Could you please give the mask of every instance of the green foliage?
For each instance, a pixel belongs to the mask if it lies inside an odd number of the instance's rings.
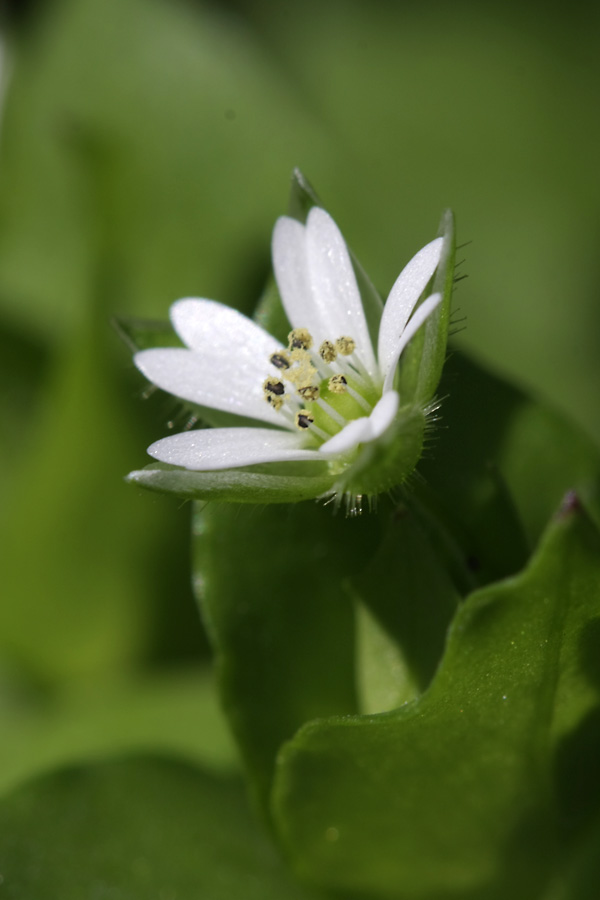
[[[256,828],[238,778],[213,775],[169,759],[134,758],[63,771],[36,781],[7,798],[0,811],[2,890],[10,900],[40,900],[126,897],[130,900],[146,900],[150,898],[209,897],[213,900],[231,900],[239,897],[248,900],[306,900],[316,896],[297,885],[286,871],[265,836]]]
[[[420,699],[387,714],[310,723],[283,749],[273,796],[276,819],[296,867],[308,879],[331,888],[372,892],[382,896],[539,897],[545,884],[568,863],[572,844],[587,837],[591,812],[597,810],[600,792],[591,759],[600,749],[597,714],[600,697],[596,663],[588,657],[600,615],[600,535],[573,499],[554,522],[524,574],[470,595],[454,619],[441,666],[429,690]],[[586,794],[573,785],[573,771],[588,783]],[[581,759],[583,732],[588,740],[588,760]]]

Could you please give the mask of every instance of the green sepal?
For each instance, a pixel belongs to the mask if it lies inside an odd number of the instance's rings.
[[[143,469],[130,472],[125,481],[157,492],[174,494],[184,499],[199,500],[218,500],[231,503],[293,503],[322,496],[330,492],[333,485],[333,478],[320,463],[304,463],[301,471],[307,474],[285,474],[278,465],[249,467],[206,472],[197,472],[157,462],[149,465]]]
[[[135,317],[115,316],[111,319],[111,324],[121,339],[128,347],[132,354],[141,350],[168,347],[183,347],[182,343],[169,321],[153,320],[148,320]]]
[[[413,472],[421,456],[426,425],[426,417],[422,409],[414,407],[407,407],[399,410],[393,423],[379,439],[361,446],[356,461],[335,480],[335,491],[340,494],[375,496],[389,491],[405,482]]]

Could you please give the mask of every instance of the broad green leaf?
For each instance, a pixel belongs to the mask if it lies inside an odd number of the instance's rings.
[[[459,595],[417,516],[407,504],[399,504],[391,512],[387,506],[382,511],[385,523],[379,548],[362,572],[351,580],[351,589],[357,605],[357,682],[362,713],[381,712],[401,705],[420,693],[428,686],[442,656],[447,628],[456,610]]]
[[[137,757],[62,771],[30,783],[5,799],[0,807],[2,893],[11,900],[80,900],[84,898],[126,898],[130,900],[208,898],[216,900],[306,900],[318,896],[296,884],[251,815],[239,779],[209,773],[171,759]]]
[[[195,518],[195,583],[205,624],[215,647],[219,680],[224,706],[247,766],[254,792],[264,801],[269,789],[278,749],[303,723],[318,717],[357,711],[354,680],[353,613],[351,601],[344,588],[344,581],[361,569],[378,543],[379,519],[367,516],[361,520],[347,519],[310,501],[295,506],[241,507],[208,504]]]
[[[273,795],[274,819],[296,869],[306,880],[340,891],[368,892],[384,897],[487,900],[511,897],[528,900],[544,897],[545,883],[570,862],[573,847],[584,841],[600,806],[596,760],[600,749],[598,714],[600,695],[597,655],[590,657],[590,640],[600,616],[600,535],[572,496],[545,535],[525,573],[472,594],[458,612],[451,629],[445,656],[429,690],[419,700],[382,715],[335,718],[306,725],[280,754]],[[587,794],[579,787],[590,784]]]
[[[91,325],[77,342],[53,357],[40,387],[37,414],[25,433],[5,491],[0,516],[0,554],[2,558],[3,601],[0,607],[0,653],[23,665],[37,678],[56,682],[110,671],[113,675],[130,666],[146,652],[156,626],[159,580],[151,559],[158,546],[159,507],[142,509],[121,481],[136,446],[114,380],[103,352],[109,332],[97,334]]]
[[[224,772],[239,768],[237,756],[218,703],[213,678],[198,670],[182,670],[81,687],[72,694],[51,700],[43,695],[25,696],[23,689],[4,684],[0,701],[0,791],[2,795],[35,776],[61,767],[98,759],[102,756],[136,752],[168,753]]]
[[[432,423],[430,449],[418,468],[424,479],[415,484],[415,494],[438,526],[443,522],[445,529],[461,546],[465,566],[480,583],[511,574],[521,568],[528,555],[528,546],[535,545],[549,518],[566,491],[575,489],[585,498],[593,512],[599,510],[600,452],[593,442],[575,426],[546,404],[531,398],[487,371],[464,355],[454,351],[447,362],[439,392],[442,399],[437,422]]]

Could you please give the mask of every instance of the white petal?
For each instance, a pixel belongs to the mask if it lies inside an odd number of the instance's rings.
[[[358,446],[358,444],[367,442],[373,439],[373,434],[370,422],[369,417],[363,417],[350,422],[339,432],[326,442],[319,449],[319,453],[328,456],[335,456],[346,452]]]
[[[372,374],[377,370],[360,295],[346,245],[336,224],[324,210],[314,207],[309,214],[306,227],[291,218],[283,217],[278,220],[274,229],[272,247],[274,271],[285,311],[292,326],[308,328],[317,347],[326,339],[334,341],[340,336],[349,335],[356,341],[357,349],[364,364]]]
[[[432,276],[439,262],[444,238],[440,237],[425,246],[413,257],[400,274],[391,290],[383,311],[378,340],[378,359],[381,372],[384,378],[398,359],[397,346],[414,307]]]
[[[351,421],[337,434],[319,448],[319,452],[328,456],[333,456],[347,452],[362,443],[366,443],[377,439],[387,430],[394,420],[399,404],[399,397],[396,391],[387,391],[378,402],[372,411],[369,417],[364,417]]]
[[[312,334],[319,323],[312,299],[308,276],[305,227],[297,220],[287,217],[281,217],[276,221],[272,241],[272,255],[274,272],[284,308],[287,316],[292,327],[306,327]]]
[[[338,337],[348,335],[355,340],[358,354],[370,374],[376,374],[377,368],[363,307],[348,249],[341,233],[331,216],[322,209],[315,207],[309,213],[306,228],[306,240],[309,280],[312,291],[312,301],[316,308],[319,325],[313,336],[317,345],[326,339],[334,341]]]
[[[185,299],[175,302],[171,308],[171,318],[178,335],[193,349],[173,348],[158,348],[141,351],[135,355],[134,361],[139,370],[151,381],[164,390],[192,403],[255,418],[285,427],[283,417],[265,402],[262,387],[265,377],[276,372],[269,362],[269,356],[282,346],[270,335],[239,312],[214,301],[199,299]]]
[[[436,293],[427,298],[415,312],[409,321],[396,348],[394,355],[390,358],[390,367],[387,372],[384,383],[384,393],[391,390],[393,382],[397,363],[402,352],[417,331],[436,308],[442,300],[442,294]]]
[[[186,298],[174,302],[170,309],[170,316],[174,329],[185,344],[193,350],[222,355],[222,364],[230,367],[241,354],[243,358],[255,358],[264,363],[273,352],[280,348],[280,344],[270,335],[254,322],[238,311],[213,300],[192,298]]]
[[[269,429],[236,427],[230,428],[214,428],[184,432],[167,437],[151,445],[147,452],[159,461],[197,471],[212,471],[269,462],[320,460],[317,450],[303,449],[302,444],[306,439],[303,435]]]
[[[392,423],[398,410],[399,404],[399,396],[396,391],[390,390],[383,394],[383,395],[374,408],[369,418],[373,435],[373,439],[377,439],[387,430]]]

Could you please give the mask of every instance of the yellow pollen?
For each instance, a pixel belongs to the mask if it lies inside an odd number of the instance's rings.
[[[265,397],[266,401],[278,412],[283,406],[284,402],[283,397],[273,394],[267,394]]]
[[[304,328],[296,328],[291,331],[288,336],[289,344],[289,349],[292,350],[298,349],[309,350],[312,346],[313,340],[308,330]]]
[[[336,346],[337,350],[341,355],[346,356],[350,355],[354,352],[356,345],[354,339],[348,336],[341,336],[336,341]]]
[[[306,401],[311,402],[315,401],[319,398],[320,390],[318,385],[310,384],[310,385],[299,387],[297,393]]]
[[[296,417],[296,426],[300,429],[308,429],[310,425],[314,422],[314,417],[308,410],[304,409],[297,412]]]
[[[319,349],[319,354],[324,361],[324,362],[329,364],[335,360],[337,356],[337,351],[335,346],[330,340],[325,340],[321,345]]]
[[[291,361],[295,364],[286,374],[287,379],[298,387],[306,387],[314,383],[316,374],[316,370],[310,359],[310,355],[306,350],[300,349],[296,349],[291,352],[290,357]]]
[[[347,392],[347,381],[345,377],[341,374],[337,374],[330,378],[328,384],[329,390],[333,393],[341,394]]]

